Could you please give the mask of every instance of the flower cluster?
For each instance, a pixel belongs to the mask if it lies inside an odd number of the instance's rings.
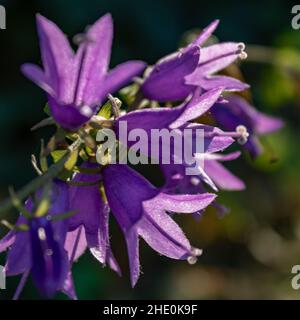
[[[46,112],[50,116],[35,127],[51,124],[56,126],[56,132],[41,153],[40,165],[33,156],[33,163],[43,182],[29,194],[24,206],[15,194],[12,198],[14,204],[20,211],[20,217],[12,229],[0,242],[0,252],[8,250],[5,270],[7,275],[23,274],[21,282],[14,298],[18,297],[29,273],[42,295],[50,296],[61,290],[73,299],[77,299],[72,274],[72,265],[87,249],[102,264],[121,274],[121,270],[110,246],[109,219],[111,213],[123,232],[127,245],[132,287],[136,284],[140,275],[139,238],[143,238],[149,246],[160,254],[173,259],[187,260],[192,265],[202,253],[202,249],[194,248],[173,218],[173,214],[192,214],[196,217],[201,216],[208,205],[214,205],[221,214],[226,209],[215,201],[218,189],[241,190],[245,188],[244,182],[227,170],[222,163],[239,158],[241,151],[236,151],[224,154],[224,150],[235,143],[255,157],[262,151],[258,136],[280,129],[282,121],[261,113],[235,92],[249,89],[248,85],[237,79],[219,73],[235,61],[247,58],[244,43],[227,42],[204,46],[218,25],[218,20],[212,23],[189,45],[161,59],[152,67],[141,61],[127,61],[110,70],[109,65],[113,33],[112,17],[108,14],[102,17],[83,34],[77,35],[73,41],[79,46],[75,54],[66,37],[56,25],[42,16],[36,16],[43,68],[32,64],[22,65],[22,72],[46,92],[48,101]],[[115,132],[119,149],[125,142],[127,147],[135,145],[133,141],[122,141],[119,128],[122,121],[126,121],[128,131],[141,128],[148,134],[152,130],[176,131],[176,135],[183,136],[186,129],[190,129],[192,149],[191,161],[177,162],[176,147],[172,148],[171,156],[172,162],[165,164],[159,156],[157,160],[166,181],[162,187],[155,187],[131,166],[119,159],[118,163],[111,163],[109,152],[100,164],[96,160],[97,148],[101,147],[96,138],[97,133],[109,128]],[[202,131],[203,145],[200,153],[195,147],[198,129]],[[152,145],[142,155],[147,158],[151,157]],[[204,115],[210,118],[210,125],[200,122]],[[48,168],[48,159],[51,155],[54,164]],[[193,169],[190,175],[186,175],[186,169]],[[192,168],[191,163],[200,163]],[[121,104],[127,108],[120,109]],[[163,142],[154,147],[160,147]]]

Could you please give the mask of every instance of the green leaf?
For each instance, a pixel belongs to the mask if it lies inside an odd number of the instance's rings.
[[[53,160],[55,163],[59,161],[67,152],[67,150],[56,150],[52,152],[51,151],[51,155],[53,159]]]
[[[76,151],[72,152],[69,158],[65,164],[65,169],[69,171],[71,171],[74,167],[76,165],[78,158],[79,152],[78,150],[74,150]]]
[[[111,105],[109,101],[105,103],[100,110],[98,114],[98,116],[100,116],[106,119],[109,119],[110,118],[112,113],[111,109]]]

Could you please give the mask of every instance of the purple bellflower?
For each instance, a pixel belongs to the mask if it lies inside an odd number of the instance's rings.
[[[142,92],[146,98],[162,102],[182,100],[186,98],[195,88],[200,87],[205,90],[208,90],[219,87],[223,87],[225,91],[240,91],[250,87],[246,84],[236,79],[229,77],[215,74],[228,66],[238,58],[242,59],[246,58],[245,47],[244,43],[239,43],[229,42],[217,44],[206,47],[202,47],[203,43],[209,38],[219,24],[217,19],[201,32],[197,39],[186,47],[158,61],[152,69],[147,75],[144,82],[141,87]]]
[[[181,105],[173,108],[163,108],[147,109],[131,112],[119,118],[116,123],[116,132],[118,132],[118,126],[120,121],[126,120],[128,132],[136,128],[142,128],[150,135],[150,130],[155,129],[177,129],[177,134],[182,135],[185,129],[190,129],[192,132],[192,152],[196,153],[196,137],[198,130],[203,130],[204,134],[203,141],[203,150],[204,154],[200,155],[202,158],[207,160],[207,171],[199,166],[199,176],[215,190],[218,188],[213,181],[214,180],[223,188],[227,183],[227,189],[244,189],[244,184],[238,178],[232,175],[220,164],[213,160],[214,153],[222,151],[231,145],[235,141],[232,137],[221,130],[215,127],[188,122],[199,117],[208,111],[218,100],[222,92],[222,88],[217,88],[206,92],[201,95],[199,89],[195,90],[194,94]],[[141,152],[151,158],[151,145],[149,142],[149,146],[142,146]],[[222,175],[219,179],[212,168],[214,165]],[[216,155],[217,160],[224,161],[229,160],[228,156],[223,159],[221,155]],[[170,152],[176,152],[174,148],[171,141]],[[211,179],[208,173],[209,171],[215,178]],[[135,142],[127,142],[131,147]],[[173,153],[171,161],[174,161],[175,157]],[[228,178],[222,183],[223,177]],[[183,150],[179,153],[183,155]],[[188,163],[183,164],[188,167]],[[163,165],[168,167],[168,164]]]
[[[180,228],[174,221],[169,214],[170,212],[177,213],[194,213],[202,210],[210,204],[215,199],[216,195],[207,193],[195,195],[172,195],[163,193],[152,185],[142,176],[128,166],[119,164],[106,166],[103,170],[103,179],[106,195],[113,214],[120,226],[125,236],[128,249],[129,260],[132,286],[135,286],[140,274],[139,247],[139,237],[143,238],[149,246],[159,253],[173,259],[182,259],[186,260],[190,263],[195,263],[197,256],[201,255],[201,250],[192,247]],[[130,194],[130,201],[127,200]]]
[[[145,69],[145,63],[140,61],[130,61],[119,65],[110,71],[108,69],[110,57],[113,33],[113,26],[112,19],[110,14],[106,14],[93,25],[88,30],[86,34],[81,36],[81,43],[75,55],[64,33],[52,22],[40,15],[37,15],[37,25],[40,42],[40,46],[43,65],[43,70],[38,66],[30,64],[26,64],[22,66],[22,72],[30,79],[43,89],[47,93],[50,110],[52,115],[56,122],[66,129],[71,130],[75,130],[81,126],[91,118],[101,103],[106,97],[108,93],[113,93],[131,81],[133,77],[138,75]]]
[[[245,126],[250,134],[250,136],[247,142],[243,147],[250,152],[253,157],[255,157],[262,153],[262,148],[258,139],[260,135],[271,133],[280,129],[283,125],[283,121],[277,118],[267,115],[258,111],[243,98],[233,94],[226,96],[227,103],[217,103],[211,108],[212,116],[216,121],[218,126],[224,130],[234,130],[239,125]]]
[[[88,248],[95,258],[101,263],[105,265],[106,263],[115,271],[120,274],[120,269],[111,251],[109,243],[109,206],[105,203],[101,194],[99,185],[102,179],[100,173],[91,174],[77,173],[72,180],[73,183],[85,183],[88,185],[80,186],[69,186],[69,205],[71,210],[74,210],[75,214],[69,219],[67,239],[66,242],[66,248],[70,255],[69,257],[71,262],[77,260],[84,252]],[[97,169],[100,165],[87,162],[82,165],[82,168],[89,169]]]
[[[74,291],[72,289],[72,280],[70,277],[70,267],[67,253],[64,248],[64,244],[67,232],[67,220],[51,221],[56,216],[65,212],[68,210],[68,188],[65,183],[57,180],[53,185],[51,199],[52,204],[46,216],[38,217],[33,216],[30,220],[21,215],[15,226],[27,225],[28,231],[10,231],[0,242],[0,253],[9,248],[6,259],[5,271],[8,276],[23,274],[23,278],[20,284],[24,284],[29,273],[31,273],[34,281],[41,294],[50,297],[58,290],[64,291],[71,298],[76,298]],[[33,201],[29,198],[26,203],[26,210],[31,213],[34,208]],[[20,293],[21,288],[19,287],[15,295],[16,299]]]

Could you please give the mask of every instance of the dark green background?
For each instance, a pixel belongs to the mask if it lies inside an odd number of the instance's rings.
[[[141,242],[141,259],[143,274],[135,289],[131,289],[128,276],[127,257],[123,239],[117,226],[112,222],[111,234],[114,250],[125,273],[121,279],[108,269],[104,269],[87,253],[74,267],[74,276],[79,299],[188,298],[195,299],[220,298],[300,298],[300,293],[291,288],[291,267],[295,264],[300,264],[300,166],[299,162],[300,78],[300,31],[293,30],[290,25],[292,4],[285,1],[201,1],[197,0],[169,1],[80,0],[22,1],[0,1],[7,8],[7,30],[0,30],[0,135],[0,198],[7,196],[7,187],[12,184],[17,188],[23,185],[35,175],[30,163],[30,154],[37,151],[40,138],[51,133],[45,129],[32,133],[29,128],[44,117],[42,110],[46,100],[43,92],[20,74],[20,65],[25,62],[40,62],[39,50],[35,26],[35,13],[40,13],[53,20],[70,36],[80,32],[99,17],[107,12],[112,12],[115,24],[115,34],[111,66],[129,59],[143,59],[152,64],[162,56],[176,49],[185,31],[195,28],[202,28],[217,17],[222,20],[216,34],[220,40],[242,41],[248,44],[257,44],[292,50],[293,61],[283,55],[279,63],[292,62],[292,70],[286,71],[279,66],[266,63],[243,63],[242,70],[246,79],[252,86],[255,103],[259,109],[282,117],[287,122],[284,129],[264,140],[268,151],[255,162],[245,156],[229,166],[248,184],[244,192],[223,192],[219,195],[223,203],[232,208],[231,213],[221,220],[217,218],[214,210],[210,209],[198,224],[190,217],[179,218],[180,223],[193,244],[206,250],[196,266],[190,266],[184,261],[174,261],[159,256]],[[8,279],[7,291],[0,291],[0,298],[7,299],[12,297],[18,278]],[[40,298],[30,282],[25,288],[22,298],[27,299]],[[0,232],[4,233],[5,229],[1,227]],[[0,261],[4,263],[3,254]]]

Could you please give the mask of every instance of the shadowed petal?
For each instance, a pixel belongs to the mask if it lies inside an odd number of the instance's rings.
[[[194,71],[198,64],[199,58],[199,48],[195,46],[182,53],[178,52],[167,57],[157,63],[151,73],[142,85],[141,89],[146,98],[163,102],[166,101],[173,101],[185,99],[194,87],[189,86],[184,83],[184,77]]]
[[[79,173],[74,176],[73,182],[90,183],[94,185],[86,186],[71,186],[69,191],[70,203],[70,209],[76,212],[69,220],[69,229],[72,230],[76,229],[81,225],[83,225],[88,246],[94,255],[101,263],[105,263],[106,257],[106,251],[108,244],[108,232],[107,234],[108,214],[109,210],[108,206],[104,204],[99,188],[100,178],[100,174],[87,174]],[[98,168],[98,164],[86,163],[81,167],[86,168]]]
[[[62,127],[71,131],[74,131],[90,119],[90,116],[86,116],[81,112],[80,108],[79,108],[72,104],[68,105],[64,105],[58,104],[58,102],[50,96],[48,96],[48,100],[51,113],[53,117]]]
[[[217,136],[209,137],[204,137],[204,151],[208,153],[210,153],[222,151],[231,145],[234,141],[235,140],[230,137],[222,136],[215,135]],[[220,133],[224,132],[216,127],[205,125],[194,123],[180,127],[181,130],[187,129],[191,129],[193,134],[193,138],[196,139],[197,130],[203,130],[204,134],[209,134]],[[192,144],[195,145],[195,143]]]
[[[30,221],[30,233],[31,252],[32,264],[32,276],[37,287],[44,296],[52,296],[56,291],[62,287],[69,271],[69,264],[66,253],[63,247],[63,245],[65,238],[54,230],[51,223],[45,217],[41,218],[35,218]]]
[[[63,284],[62,290],[69,298],[73,300],[77,300],[77,297],[73,280],[71,272],[68,272],[68,274]]]
[[[158,194],[159,191],[155,188],[146,180],[141,178],[141,175],[126,165],[118,164],[112,164],[103,169],[103,179],[107,198],[112,211],[119,224],[123,230],[128,230],[142,217],[143,213],[142,202],[153,197]],[[135,201],[128,201],[129,197]]]
[[[6,250],[14,243],[15,239],[15,232],[11,231],[10,230],[0,241],[0,253]]]
[[[17,275],[25,272],[30,270],[32,264],[31,261],[31,252],[29,236],[29,232],[17,232],[13,245],[9,251],[8,251],[6,263],[5,267],[6,273],[9,276]]]
[[[258,134],[266,134],[271,133],[280,129],[284,126],[284,122],[280,119],[264,114],[260,112],[257,112],[255,122],[255,129]]]

